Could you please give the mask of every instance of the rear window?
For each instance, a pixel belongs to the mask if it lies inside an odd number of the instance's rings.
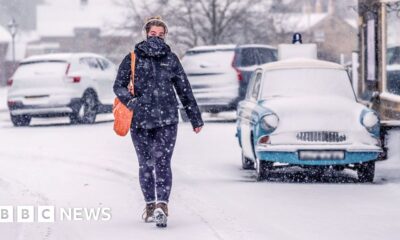
[[[275,50],[266,48],[259,48],[255,49],[259,58],[260,64],[263,64],[275,61],[277,60],[277,55]]]
[[[245,67],[250,66],[257,65],[257,61],[255,49],[251,48],[241,48],[236,55],[235,60],[235,66],[240,67]]]
[[[25,62],[21,63],[14,74],[14,78],[24,77],[28,77],[42,75],[64,75],[66,71],[67,66],[67,62],[66,61],[56,60],[40,60],[42,61],[37,61]]]

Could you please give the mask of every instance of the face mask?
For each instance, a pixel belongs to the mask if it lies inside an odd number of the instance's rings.
[[[164,41],[164,39],[160,37],[156,36],[148,36],[147,39],[149,41],[155,41],[153,42],[160,41]]]

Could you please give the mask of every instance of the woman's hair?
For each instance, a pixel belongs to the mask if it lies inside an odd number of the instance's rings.
[[[163,27],[165,31],[165,34],[169,33],[168,32],[168,28],[166,23],[162,20],[161,16],[153,16],[155,17],[151,17],[147,19],[146,18],[146,22],[143,28],[145,31],[147,35],[152,27],[154,26]]]

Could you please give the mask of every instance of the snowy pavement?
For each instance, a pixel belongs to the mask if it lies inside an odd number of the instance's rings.
[[[76,126],[69,125],[66,118],[48,120],[34,119],[31,127],[13,128],[7,111],[2,111],[0,103],[0,206],[43,205],[52,205],[58,208],[93,208],[104,207],[111,208],[112,217],[111,221],[57,221],[53,223],[0,223],[0,239],[10,240],[75,239],[95,240],[106,239],[164,239],[216,239],[221,240],[252,239],[308,239],[374,239],[397,240],[400,233],[400,132],[392,132],[390,139],[390,160],[377,163],[375,184],[358,184],[354,173],[350,171],[339,173],[327,173],[324,179],[318,180],[311,175],[295,169],[276,173],[270,181],[255,182],[252,171],[240,170],[240,150],[235,137],[235,122],[207,121],[204,130],[198,135],[194,134],[188,124],[180,124],[178,139],[173,159],[174,184],[171,196],[169,225],[167,229],[158,229],[152,224],[141,222],[141,215],[144,205],[138,181],[138,166],[133,148],[129,137],[121,138],[113,134],[110,114],[101,116],[97,124]]]

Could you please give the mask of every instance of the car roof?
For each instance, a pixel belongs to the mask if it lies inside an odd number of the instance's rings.
[[[231,44],[218,44],[216,45],[210,45],[198,46],[190,49],[187,51],[198,51],[217,50],[233,50],[237,48],[260,48],[277,49],[274,47],[269,45],[259,44],[245,44],[241,45]]]
[[[198,46],[190,49],[187,51],[197,51],[214,50],[233,50],[235,49],[237,45],[231,44],[219,44],[217,45],[210,45]]]
[[[51,54],[47,54],[35,55],[28,57],[21,61],[21,63],[28,62],[44,60],[54,60],[67,61],[71,59],[73,57],[100,57],[102,56],[92,53],[53,53]]]
[[[290,59],[273,62],[267,63],[263,65],[261,65],[261,69],[266,70],[264,71],[283,69],[298,69],[305,68],[326,69],[330,69],[345,70],[345,67],[339,64],[332,62],[320,60],[303,58],[292,58],[294,59]]]
[[[241,48],[264,48],[273,49],[277,49],[277,48],[270,45],[260,44],[242,44],[244,45],[239,45],[236,47]]]

